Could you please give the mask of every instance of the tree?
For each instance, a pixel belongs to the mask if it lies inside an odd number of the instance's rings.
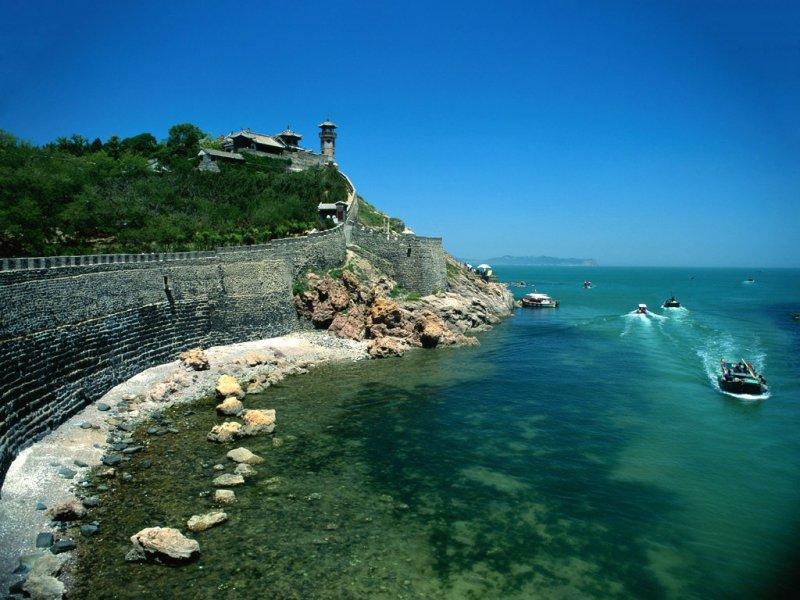
[[[111,135],[104,146],[104,149],[107,154],[113,158],[119,158],[121,151],[121,147],[120,138],[115,135]]]
[[[166,145],[168,149],[173,156],[192,157],[196,155],[199,150],[199,141],[207,136],[201,129],[194,125],[189,123],[173,125],[169,130]]]
[[[92,143],[88,146],[88,150],[90,153],[94,153],[99,151],[103,149],[103,144],[100,138],[95,138]]]
[[[59,137],[56,141],[56,147],[60,150],[77,156],[81,156],[85,153],[89,146],[88,140],[84,137],[78,134],[74,134],[68,138],[66,137]]]
[[[121,143],[121,148],[123,151],[137,154],[147,157],[151,157],[158,149],[158,143],[156,139],[152,134],[146,132],[134,136],[123,139]]]

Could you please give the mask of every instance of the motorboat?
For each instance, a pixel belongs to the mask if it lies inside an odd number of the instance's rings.
[[[636,311],[637,314],[645,314],[648,312],[647,305],[645,304],[639,304]]]
[[[583,288],[585,289],[589,289],[593,287],[593,285],[591,281],[589,281],[587,280],[583,282]]]
[[[521,304],[523,307],[530,308],[556,308],[559,306],[559,302],[546,294],[534,291],[522,297]]]
[[[742,359],[737,363],[732,363],[722,359],[720,363],[721,372],[718,379],[720,389],[730,393],[748,395],[764,395],[768,390],[767,381],[763,376],[755,371],[752,364]]]
[[[663,306],[665,308],[681,308],[681,305],[677,298],[673,295],[668,299],[664,301]]]

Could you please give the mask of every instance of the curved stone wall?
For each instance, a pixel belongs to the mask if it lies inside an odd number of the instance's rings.
[[[154,365],[174,359],[179,351],[191,347],[239,342],[285,334],[300,327],[292,299],[292,280],[305,268],[326,269],[342,265],[347,250],[342,226],[324,232],[245,248],[226,248],[214,253],[182,253],[170,259],[160,254],[161,260],[129,261],[124,254],[99,261],[83,258],[87,264],[0,271],[0,482],[19,449],[41,437],[113,386]]]

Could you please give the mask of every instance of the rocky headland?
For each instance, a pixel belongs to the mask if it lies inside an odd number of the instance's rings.
[[[149,528],[129,532],[131,545],[124,559],[175,565],[193,561],[202,551],[202,544],[191,536],[236,518],[236,489],[254,475],[262,459],[245,447],[248,437],[273,435],[280,418],[274,408],[248,408],[248,395],[263,393],[289,376],[302,374],[322,363],[398,356],[413,348],[478,344],[473,332],[485,330],[513,312],[513,298],[505,285],[484,281],[448,257],[448,288],[423,297],[403,289],[351,248],[344,267],[326,273],[305,273],[294,290],[297,311],[315,329],[278,338],[204,349],[189,349],[174,361],[145,371],[113,389],[37,443],[22,452],[6,475],[0,506],[0,569],[11,592],[35,598],[60,598],[69,588],[74,549],[104,526],[93,513],[103,502],[104,493],[136,480],[131,458],[137,457],[136,468],[148,468],[153,459],[138,460],[154,437],[180,434],[182,423],[163,415],[166,408],[179,403],[216,398],[212,408],[220,419],[206,435],[207,443],[227,447],[227,461],[214,465],[212,506],[188,517],[181,530],[154,521]]]

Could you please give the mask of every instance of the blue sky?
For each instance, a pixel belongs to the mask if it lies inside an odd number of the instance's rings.
[[[0,127],[38,144],[75,131],[91,139],[149,131],[162,138],[171,124],[190,121],[217,135],[243,126],[275,133],[288,124],[306,136],[306,146],[317,148],[316,125],[328,115],[340,125],[336,159],[367,199],[409,223],[419,233],[445,236],[445,246],[458,255],[538,254],[597,258],[602,264],[800,266],[800,2],[511,2],[507,3],[319,2],[26,2],[0,2]]]

